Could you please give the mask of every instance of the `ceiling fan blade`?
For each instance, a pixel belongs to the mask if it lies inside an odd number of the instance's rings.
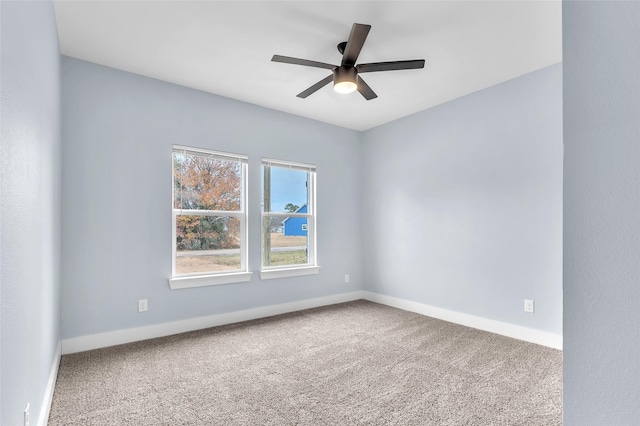
[[[345,66],[354,66],[370,30],[371,26],[369,25],[354,23],[345,48],[341,65]]]
[[[425,60],[407,60],[405,61],[396,61],[384,62],[361,64],[357,65],[356,67],[359,73],[382,71],[417,69],[424,68]]]
[[[359,76],[358,75],[357,82],[357,89],[362,95],[366,100],[370,100],[378,97],[377,96],[377,95],[363,79]]]
[[[290,57],[279,55],[274,55],[271,61],[276,62],[286,63],[306,66],[320,68],[328,69],[332,70],[338,66],[320,62]]]
[[[312,94],[323,87],[329,83],[333,81],[333,75],[330,75],[297,95],[297,97],[304,98],[305,98]]]

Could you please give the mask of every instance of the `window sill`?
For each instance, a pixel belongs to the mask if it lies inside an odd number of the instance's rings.
[[[304,267],[289,268],[277,269],[265,269],[260,271],[260,276],[261,280],[275,279],[288,277],[309,275],[318,274],[320,267],[318,266],[306,266]]]
[[[246,282],[250,281],[253,272],[235,272],[232,273],[209,275],[182,276],[174,277],[169,279],[170,289],[180,289],[197,287]]]

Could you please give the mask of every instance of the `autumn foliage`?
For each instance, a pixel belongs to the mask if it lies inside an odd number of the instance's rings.
[[[174,153],[173,159],[174,165],[174,208],[178,209],[176,221],[177,250],[204,250],[238,248],[240,235],[240,222],[238,218],[222,214],[212,215],[203,215],[196,212],[184,212],[188,210],[233,212],[241,210],[241,165],[236,162],[202,156],[178,153]]]

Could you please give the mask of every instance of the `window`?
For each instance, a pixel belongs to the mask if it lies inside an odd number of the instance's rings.
[[[173,145],[173,260],[172,277],[170,281],[171,288],[180,288],[245,281],[250,279],[251,274],[247,272],[246,172],[247,168],[247,157],[239,155],[222,153]]]
[[[319,268],[316,261],[316,242],[315,191],[316,169],[313,165],[294,163],[276,160],[263,159],[262,164],[263,189],[262,198],[262,263],[261,278],[265,279],[318,273]]]

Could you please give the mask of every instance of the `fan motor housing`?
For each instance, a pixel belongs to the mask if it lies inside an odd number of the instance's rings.
[[[357,68],[350,66],[340,66],[333,69],[334,81],[334,86],[341,82],[350,82],[357,83]]]

